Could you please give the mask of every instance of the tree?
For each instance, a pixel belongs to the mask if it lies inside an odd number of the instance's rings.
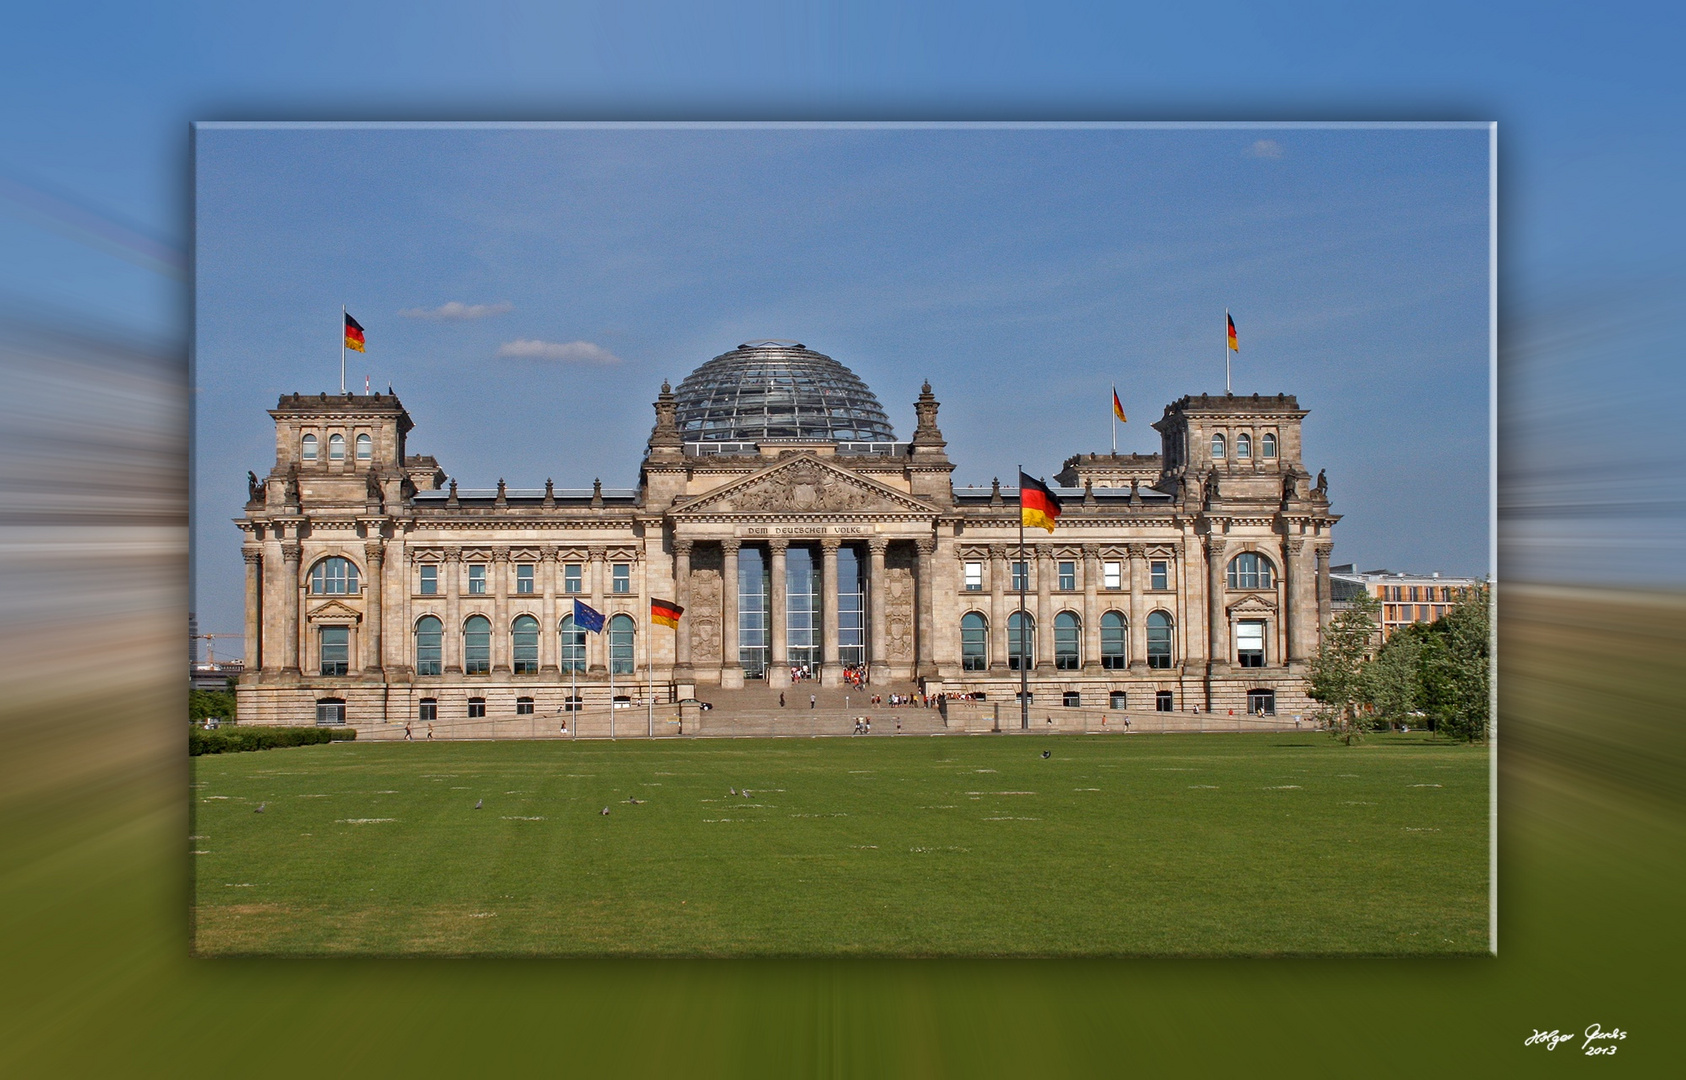
[[[1422,708],[1435,720],[1435,730],[1470,742],[1485,736],[1490,716],[1490,591],[1485,588],[1466,590],[1457,604],[1432,626],[1424,644],[1420,663]]]
[[[1426,628],[1423,624],[1412,624],[1394,634],[1364,668],[1364,697],[1373,709],[1377,720],[1388,723],[1407,723],[1413,714],[1421,708],[1422,684],[1421,672]]]
[[[1359,709],[1365,700],[1364,668],[1377,628],[1376,615],[1380,605],[1374,597],[1365,594],[1354,598],[1349,607],[1335,616],[1323,631],[1321,645],[1309,668],[1308,695],[1325,706],[1315,714],[1334,736],[1349,745],[1360,739],[1368,724]]]
[[[235,694],[231,691],[212,691],[190,690],[189,699],[190,720],[197,722],[213,716],[230,722],[235,719],[236,713]]]

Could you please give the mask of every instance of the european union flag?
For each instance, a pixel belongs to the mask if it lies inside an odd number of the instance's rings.
[[[596,633],[602,632],[605,620],[603,614],[597,611],[582,601],[575,599],[574,604],[574,619],[575,625],[584,630]]]

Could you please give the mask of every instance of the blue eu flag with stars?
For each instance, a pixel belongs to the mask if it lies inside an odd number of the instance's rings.
[[[604,625],[604,615],[577,598],[574,602],[574,619],[575,625],[584,630],[596,633],[602,632]]]

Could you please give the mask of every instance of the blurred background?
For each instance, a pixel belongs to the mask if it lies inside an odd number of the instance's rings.
[[[0,1060],[15,1075],[494,1071],[533,1064],[647,1075],[1085,1075],[1126,1065],[1191,1073],[1289,1061],[1313,1070],[1405,1075],[1426,1065],[1537,1069],[1532,1030],[1619,1026],[1630,1033],[1612,1066],[1653,1072],[1669,1055],[1683,940],[1676,911],[1685,853],[1686,470],[1679,463],[1682,285],[1680,10],[1655,6],[1419,5],[1390,14],[1313,5],[1182,4],[1175,13],[1102,5],[572,4],[340,4],[242,14],[207,5],[37,7],[10,12],[0,54],[0,642]],[[1499,954],[1492,961],[1016,964],[206,963],[188,956],[186,765],[180,739],[191,588],[188,537],[195,382],[190,354],[193,119],[1496,119],[1500,151],[1498,438]]]

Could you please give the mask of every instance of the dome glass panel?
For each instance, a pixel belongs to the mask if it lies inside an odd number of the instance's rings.
[[[779,440],[817,440],[833,442],[895,442],[893,429],[877,398],[861,379],[842,363],[793,341],[760,341],[743,344],[698,367],[676,388],[677,424],[686,442],[755,442]]]

